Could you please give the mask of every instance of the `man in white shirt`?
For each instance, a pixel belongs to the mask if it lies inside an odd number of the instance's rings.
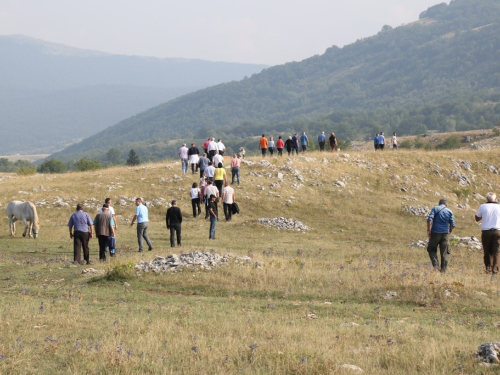
[[[205,220],[209,218],[210,214],[209,215],[209,210],[210,196],[213,195],[217,198],[219,197],[219,192],[217,188],[213,183],[213,182],[209,180],[207,186],[204,191],[204,196],[206,197],[205,202],[206,213]]]
[[[223,158],[219,151],[216,151],[215,154],[212,159],[213,165],[217,167],[220,164],[218,163],[223,163]]]
[[[105,204],[109,206],[108,209],[108,213],[111,214],[114,222],[114,228],[117,229],[117,222],[114,209],[112,206],[112,199],[110,198],[106,198],[105,200]],[[102,213],[103,211],[103,207],[100,207],[98,213]]]
[[[217,148],[220,155],[223,156],[225,152],[226,149],[224,144],[223,144],[221,139],[219,139],[217,143]]]
[[[482,236],[481,237],[483,248],[485,269],[486,273],[492,273],[493,275],[497,275],[499,270],[499,259],[498,259],[500,243],[500,205],[498,204],[496,194],[490,191],[487,195],[487,203],[481,205],[475,215],[476,222],[481,221]]]
[[[232,205],[235,201],[235,196],[234,189],[230,186],[228,182],[226,182],[223,191],[222,199],[223,203],[224,212],[226,220],[226,221],[230,221],[232,217]]]
[[[208,156],[211,161],[212,161],[213,156],[214,156],[216,151],[218,150],[217,143],[215,142],[215,138],[211,138],[211,140],[208,145]]]
[[[214,177],[215,167],[213,167],[213,163],[211,162],[210,161],[208,167],[205,168],[204,172],[204,176],[210,180],[210,181],[214,182]],[[208,196],[209,198],[209,195]]]
[[[181,160],[182,166],[182,170],[184,174],[187,174],[188,170],[188,153],[189,149],[187,148],[185,142],[180,149],[179,148],[178,154]]]

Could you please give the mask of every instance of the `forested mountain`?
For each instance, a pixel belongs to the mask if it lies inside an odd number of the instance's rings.
[[[95,133],[123,119],[179,96],[208,86],[240,79],[261,70],[266,66],[181,59],[163,59],[133,56],[122,56],[78,49],[22,36],[0,36],[0,132],[0,154],[30,150],[58,148]]]
[[[340,137],[366,137],[376,129],[412,134],[428,130],[449,131],[495,126],[500,119],[500,3],[496,0],[456,0],[448,4],[439,4],[421,13],[419,21],[395,28],[385,25],[378,34],[341,48],[333,46],[322,55],[296,62],[270,68],[241,81],[217,85],[176,99],[121,122],[65,150],[58,156],[66,158],[93,150],[118,146],[124,148],[133,145],[149,158],[158,157],[161,153],[176,152],[168,149],[166,140],[179,138],[202,139],[209,134],[233,137],[255,135],[263,131],[314,130],[336,131]],[[152,153],[153,145],[161,145],[156,154]]]

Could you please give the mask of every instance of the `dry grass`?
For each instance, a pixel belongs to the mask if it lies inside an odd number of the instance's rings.
[[[163,163],[131,168],[124,167],[95,172],[24,177],[12,175],[0,179],[3,207],[12,199],[46,200],[51,203],[39,209],[40,239],[9,238],[7,219],[3,218],[0,259],[0,373],[139,374],[143,373],[229,374],[240,373],[285,374],[343,374],[342,364],[354,364],[373,374],[427,373],[479,373],[488,371],[473,358],[478,345],[497,338],[499,282],[482,273],[482,254],[470,250],[454,248],[448,274],[431,273],[426,250],[409,248],[409,243],[425,238],[425,219],[402,212],[402,205],[434,206],[440,197],[447,196],[457,221],[456,235],[479,236],[480,230],[472,218],[480,202],[472,194],[498,189],[500,177],[487,169],[488,164],[497,166],[498,152],[484,151],[423,152],[402,150],[398,152],[334,154],[307,153],[317,161],[294,159],[290,165],[304,176],[304,183],[282,168],[288,159],[271,159],[272,165],[242,166],[242,187],[234,189],[242,212],[231,223],[219,222],[215,241],[208,242],[208,223],[201,218],[192,219],[189,188],[196,179],[189,177],[173,180],[173,174],[181,174],[179,163]],[[107,195],[113,198],[142,196],[150,202],[157,198],[176,199],[184,214],[182,251],[211,250],[249,256],[266,264],[262,269],[232,266],[209,272],[184,272],[179,274],[130,276],[128,286],[99,277],[81,276],[81,269],[66,262],[72,259],[72,246],[66,225],[76,203],[94,198],[101,202]],[[96,269],[111,269],[117,265],[172,253],[164,223],[165,207],[150,207],[150,234],[155,250],[150,253],[138,254],[134,229],[126,224],[134,212],[133,201],[124,206],[114,205],[119,218],[118,256],[105,264],[93,264]],[[307,233],[285,232],[257,225],[257,218],[281,216],[298,219],[311,228]],[[450,174],[460,160],[472,161],[472,171],[460,170],[473,181],[468,197],[454,193],[459,186]],[[51,204],[58,198],[71,203],[72,207],[57,207]],[[285,174],[279,188],[271,188],[269,184],[277,181],[277,172]],[[91,241],[91,260],[97,260],[97,241]],[[387,291],[397,292],[397,298],[385,299]],[[458,203],[469,203],[470,209],[457,209]],[[347,183],[344,188],[331,185],[337,180]],[[454,292],[446,298],[444,290]],[[443,178],[433,172],[438,168]]]

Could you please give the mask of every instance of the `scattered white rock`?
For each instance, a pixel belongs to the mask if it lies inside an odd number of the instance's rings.
[[[354,365],[348,364],[344,364],[339,367],[344,370],[348,370],[353,371],[359,373],[363,373],[364,371],[359,367]]]
[[[478,349],[477,355],[479,360],[486,363],[498,363],[500,362],[498,357],[500,352],[500,342],[488,342],[479,346]]]
[[[271,227],[274,227],[280,230],[284,230],[305,231],[309,229],[309,228],[298,220],[291,219],[287,219],[283,217],[279,217],[275,218],[259,218],[258,223]]]
[[[426,206],[404,206],[403,205],[402,210],[409,213],[413,215],[420,216],[428,216],[430,212],[430,209]]]
[[[397,292],[393,291],[387,291],[384,296],[384,299],[392,299],[398,296]]]

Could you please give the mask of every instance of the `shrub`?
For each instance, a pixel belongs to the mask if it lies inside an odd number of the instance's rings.
[[[411,141],[409,140],[405,140],[401,142],[398,147],[400,148],[409,149],[413,147],[411,146],[413,146]]]
[[[129,280],[135,277],[135,275],[133,271],[135,264],[131,261],[128,262],[123,264],[117,265],[108,271],[106,276],[108,280],[113,281],[124,281]]]
[[[466,198],[470,196],[471,190],[468,188],[454,188],[452,191],[453,193],[457,195],[458,198]]]
[[[461,147],[461,142],[457,135],[452,135],[449,137],[442,143],[437,146],[436,149],[445,150],[456,149]]]
[[[30,175],[32,175],[36,173],[36,167],[32,166],[34,167],[22,166],[24,167],[19,167],[17,170],[17,174],[25,176]]]
[[[63,173],[67,171],[67,167],[65,163],[59,160],[55,159],[51,159],[42,163],[39,167],[39,171],[42,173]]]
[[[82,171],[95,170],[102,168],[102,167],[99,161],[95,159],[88,159],[84,157],[77,162],[76,161],[75,166],[78,171]]]

